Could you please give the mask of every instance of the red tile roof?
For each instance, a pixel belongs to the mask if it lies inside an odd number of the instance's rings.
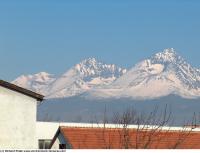
[[[42,101],[44,97],[44,96],[29,90],[23,88],[15,85],[11,83],[1,80],[0,81],[0,86],[4,87],[11,90],[16,91],[23,94],[36,99],[39,101]]]
[[[65,139],[73,149],[122,149],[129,148],[136,149],[134,148],[143,149],[200,149],[200,132],[184,131],[185,130],[180,131],[176,131],[148,130],[126,129],[118,128],[90,128],[60,127],[58,131],[53,140],[51,146],[54,143],[57,137],[61,133]]]

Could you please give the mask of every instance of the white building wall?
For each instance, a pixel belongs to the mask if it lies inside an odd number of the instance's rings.
[[[64,125],[63,124],[52,122],[37,122],[36,125],[36,137],[38,141],[40,140],[44,140],[44,139],[48,140],[53,139],[60,125]]]
[[[36,135],[36,112],[37,100],[28,96],[8,89],[0,86],[0,149],[36,149],[38,148]]]
[[[73,124],[74,123],[69,124],[71,123],[66,123],[50,122],[37,122],[36,131],[36,137],[39,143],[39,140],[53,140],[53,139],[55,135],[58,130],[59,126],[69,126]],[[64,144],[66,143],[64,139],[61,135],[59,135],[54,144],[52,147],[52,149],[59,149],[59,144],[63,143]]]

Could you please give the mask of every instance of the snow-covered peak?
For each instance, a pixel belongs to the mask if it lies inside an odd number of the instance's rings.
[[[94,58],[89,58],[84,60],[78,64],[75,65],[72,69],[73,69],[83,77],[88,77],[86,76],[93,77],[98,77],[102,76],[107,77],[118,77],[126,73],[126,69],[123,69],[113,64],[106,64],[98,61]],[[64,73],[66,74],[69,72]]]
[[[46,72],[41,72],[39,73],[38,73],[32,76],[32,78],[37,79],[37,81],[43,82],[44,81],[48,81],[52,79],[53,77],[54,79],[54,75],[50,74]]]
[[[181,57],[176,53],[175,49],[171,48],[167,48],[169,49],[164,49],[164,51],[162,52],[160,52],[154,55],[152,58],[154,60],[165,62],[171,62],[175,61]]]
[[[93,57],[91,58],[89,58],[84,60],[79,64],[90,65],[96,65],[98,63],[96,59]]]
[[[125,73],[126,73],[126,69],[121,68],[113,64],[105,64],[101,62],[99,62],[94,58],[89,58],[82,61],[74,66],[62,75],[56,78],[55,76],[46,72],[42,72],[32,75],[22,75],[12,82],[13,83],[20,86],[36,92],[38,92],[47,96],[47,98],[61,98],[65,97],[78,95],[92,88],[103,85],[108,85],[121,76]]]
[[[166,54],[171,55],[169,54],[173,55],[177,54],[174,48],[167,48],[163,50],[163,54],[165,54],[168,55]]]
[[[177,54],[173,48],[168,48],[170,49],[165,49],[161,52],[157,53],[149,58],[140,62],[134,67],[131,69],[137,69],[144,70],[150,73],[155,73],[156,70],[158,74],[159,73],[169,71],[175,71],[180,68],[180,67],[184,65],[184,66],[191,67],[186,61],[184,58],[182,58],[178,53]]]
[[[46,72],[41,72],[33,75],[26,75],[28,76],[24,75],[23,75],[14,80],[13,83],[21,83],[23,84],[27,81],[33,80],[34,81],[40,82],[44,82],[52,80],[54,77],[55,76]]]
[[[80,62],[80,63],[75,65],[73,69],[75,70],[82,75],[94,75],[95,71],[97,71],[99,69],[99,65],[102,63],[96,62],[98,61],[94,58],[89,58],[87,59],[86,59]]]
[[[54,75],[50,74],[46,72],[42,72],[32,75],[23,75],[19,77],[12,82],[13,83],[17,85],[31,90],[39,93],[43,94],[43,91],[48,85],[49,84],[55,80],[55,79]]]
[[[106,64],[102,62],[97,61],[95,58],[89,58],[82,61],[74,66],[66,72],[60,76],[56,77],[53,75],[46,72],[42,72],[32,75],[22,75],[12,82],[13,83],[20,86],[36,92],[40,93],[44,95],[48,98],[61,98],[78,95],[86,91],[91,89],[102,85],[106,85],[110,84],[125,73],[126,73],[126,69],[121,68],[113,64]]]
[[[176,94],[183,97],[191,98],[200,97],[200,71],[192,66],[186,62],[186,60],[177,54],[174,49],[165,49],[164,51],[156,54],[150,58],[142,61],[129,70],[128,72],[118,79],[105,89],[99,89],[93,91],[89,94],[101,97],[128,97],[144,99],[149,99],[156,98],[169,95],[170,94]]]
[[[200,97],[200,70],[193,67],[172,48],[170,48],[158,53],[147,59],[142,61],[134,66],[134,67],[128,70],[121,68],[113,64],[107,64],[100,62],[94,58],[90,58],[86,59],[75,65],[59,77],[43,72],[33,75],[24,75],[16,79],[13,83],[28,89],[44,94],[48,98],[62,98],[72,96],[76,96],[84,93],[88,95],[106,98],[107,97],[127,97],[147,99],[152,98],[156,98],[164,96],[171,94],[175,94],[179,95],[183,97],[190,97],[188,98]]]
[[[35,75],[35,76],[46,77],[46,76],[50,76],[53,75],[46,72],[41,72],[36,74]]]

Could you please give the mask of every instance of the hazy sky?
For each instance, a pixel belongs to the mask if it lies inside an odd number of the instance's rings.
[[[31,74],[43,71],[59,75],[75,64],[88,57],[94,57],[107,63],[115,63],[120,66],[130,68],[139,61],[148,57],[155,53],[164,49],[173,47],[180,54],[190,62],[193,66],[199,67],[200,63],[200,0],[104,0],[34,0],[30,1],[24,0],[0,0],[0,59],[1,69],[0,73],[1,79],[10,81],[22,74]]]

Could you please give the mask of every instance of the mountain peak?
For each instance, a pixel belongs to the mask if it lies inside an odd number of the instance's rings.
[[[37,76],[43,76],[44,77],[52,75],[46,72],[40,72],[34,75]]]
[[[82,61],[80,64],[89,65],[87,64],[92,65],[96,65],[94,64],[98,63],[96,59],[93,57],[89,57],[91,58],[88,58]]]
[[[163,52],[160,52],[154,55],[153,58],[154,60],[158,60],[164,62],[170,62],[177,61],[175,60],[180,58],[180,57],[176,52],[174,48],[167,48],[169,49],[164,49]]]
[[[163,53],[166,54],[176,54],[176,52],[174,48],[166,48],[168,49],[164,49]]]
[[[43,72],[33,75],[22,76],[12,82],[18,85],[34,91],[39,92],[45,95],[49,98],[61,98],[79,95],[88,92],[89,95],[96,97],[126,97],[146,99],[149,98],[156,98],[164,96],[171,94],[176,94],[181,96],[190,98],[200,97],[200,70],[194,68],[183,58],[177,54],[173,48],[168,48],[156,54],[150,58],[142,61],[128,71],[113,64],[106,64],[106,63],[97,61],[95,58],[88,58],[82,61],[74,66],[61,76],[56,76]]]
[[[92,57],[93,58],[88,58],[84,60],[83,60],[78,64],[76,64],[74,68],[78,71],[83,71],[84,69],[84,71],[89,68],[90,70],[92,68],[93,69],[98,67],[96,66],[100,64],[96,59]]]
[[[114,74],[118,76],[118,77],[125,73],[126,73],[126,69],[121,68],[117,66],[114,64],[107,64],[103,62],[98,61],[94,58],[89,58],[84,60],[78,64],[75,65],[74,68],[77,72],[84,76],[86,75],[99,76],[101,75],[109,77],[107,76],[110,76],[112,74]]]
[[[103,85],[107,85],[110,84],[125,73],[125,69],[119,67],[113,64],[106,64],[102,62],[97,61],[95,58],[89,58],[82,61],[74,66],[57,79],[51,84],[49,86],[46,93],[48,98],[54,98],[71,96],[78,95],[92,88],[98,87]]]

